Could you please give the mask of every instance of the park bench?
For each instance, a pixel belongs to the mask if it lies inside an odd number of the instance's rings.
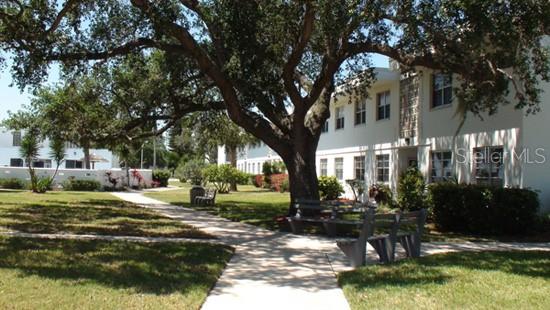
[[[395,257],[395,251],[396,243],[399,242],[404,248],[408,257],[420,257],[421,237],[426,217],[426,210],[405,213],[385,214],[376,214],[373,209],[369,209],[365,214],[364,218],[358,238],[354,240],[337,241],[338,246],[350,260],[353,267],[357,267],[366,264],[367,244],[368,242],[378,254],[380,262],[385,263],[393,261]],[[350,223],[354,226],[358,223]],[[382,234],[379,230],[383,230]]]
[[[295,205],[297,212],[295,216],[287,218],[291,227],[293,233],[297,234],[301,234],[303,231],[305,223],[318,223],[322,225],[326,233],[329,237],[335,237],[337,234],[337,224],[357,224],[357,222],[338,218],[344,214],[358,213],[363,214],[367,208],[367,204],[357,203],[350,206],[339,201],[325,201],[297,199]]]
[[[199,205],[214,205],[217,192],[217,190],[215,189],[206,189],[204,196],[199,196],[195,197],[194,202],[194,204]]]
[[[302,234],[304,227],[304,223],[324,223],[328,219],[336,217],[336,210],[338,203],[323,202],[316,200],[297,199],[295,202],[295,207],[297,211],[296,215],[294,216],[287,217],[288,222],[289,222],[291,229],[294,234]]]

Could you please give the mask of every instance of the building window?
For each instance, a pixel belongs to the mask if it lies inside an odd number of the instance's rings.
[[[474,148],[474,153],[475,175],[476,183],[493,186],[503,186],[503,175],[504,171],[503,166],[503,147],[482,147],[480,148]]]
[[[336,117],[336,129],[343,129],[344,127],[345,122],[344,111],[344,107],[337,107],[335,111]]]
[[[355,125],[365,124],[366,120],[366,102],[363,100],[364,101],[356,102],[355,107]]]
[[[65,164],[66,169],[83,169],[83,162],[79,160],[67,160],[66,159]]]
[[[343,171],[344,167],[343,162],[343,158],[335,158],[335,175],[338,180],[343,180]]]
[[[10,161],[10,166],[13,167],[22,167],[24,166],[24,162],[23,159],[19,158],[11,158]]]
[[[377,94],[377,120],[382,120],[391,118],[390,117],[390,91],[388,91]]]
[[[326,159],[321,159],[320,162],[320,176],[327,176],[328,174],[328,160]]]
[[[381,155],[376,155],[377,180],[379,182],[387,182],[389,181],[390,165],[389,158],[389,154],[383,154]]]
[[[321,133],[325,133],[329,131],[329,122],[327,119],[322,127],[321,132]]]
[[[65,142],[65,148],[68,149],[73,149],[78,148],[78,145],[76,143],[70,142]]]
[[[452,98],[452,76],[445,74],[437,74],[433,76],[433,88],[432,107],[437,107],[451,104]]]
[[[21,146],[22,135],[20,131],[14,131],[12,134],[12,146],[18,147]]]
[[[449,180],[452,176],[453,169],[452,168],[452,151],[435,151],[431,153],[431,182],[439,182]]]
[[[354,157],[354,163],[355,175],[355,179],[360,180],[364,180],[365,178],[365,157],[363,156],[356,156],[358,157]]]
[[[32,166],[35,168],[52,168],[52,161],[49,159],[37,159],[39,160],[35,160],[32,162]]]

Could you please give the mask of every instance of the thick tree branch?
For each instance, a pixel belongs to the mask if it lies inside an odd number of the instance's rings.
[[[56,17],[49,29],[45,30],[45,34],[48,35],[53,32],[58,28],[60,24],[63,19],[67,14],[79,1],[77,0],[68,0],[63,7]]]

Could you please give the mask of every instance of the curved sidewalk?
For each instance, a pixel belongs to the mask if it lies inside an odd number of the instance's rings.
[[[218,241],[235,247],[236,252],[204,304],[202,309],[350,309],[341,289],[337,286],[336,273],[351,269],[347,260],[333,240],[319,236],[303,236],[271,231],[247,224],[232,221],[203,212],[176,206],[143,196],[139,193],[112,193],[119,198],[156,211],[165,216],[179,220],[216,236]],[[550,250],[550,243],[503,243],[497,242],[475,243],[470,242],[456,243],[435,242],[423,244],[423,255],[457,251],[514,250]],[[403,257],[403,250],[398,248],[398,257]],[[370,255],[369,260],[376,261],[376,257]]]

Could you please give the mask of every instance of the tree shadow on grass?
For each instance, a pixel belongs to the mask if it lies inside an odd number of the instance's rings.
[[[130,205],[122,208],[109,206],[105,206],[102,201],[94,202],[90,201],[89,205],[80,203],[73,205],[60,203],[56,204],[52,202],[47,205],[37,203],[12,205],[7,208],[0,208],[0,225],[13,230],[31,233],[67,233],[84,234],[88,233],[108,235],[120,235],[154,237],[209,238],[213,237],[190,226],[167,218],[141,208]]]
[[[154,244],[123,242],[68,240],[48,240],[13,238],[0,238],[0,268],[16,269],[26,276],[32,275],[57,280],[66,280],[68,285],[76,285],[83,282],[90,282],[118,289],[133,289],[137,292],[159,294],[184,293],[198,287],[209,289],[213,286],[232,254],[230,247],[201,244],[174,244],[170,243]]]
[[[350,286],[361,289],[389,287],[420,286],[426,284],[444,284],[452,279],[452,273],[448,272],[450,268],[459,268],[472,270],[499,271],[524,276],[550,278],[550,252],[538,251],[488,251],[486,252],[460,252],[432,255],[416,259],[406,259],[392,264],[367,266],[353,271],[344,272],[339,275],[339,285],[344,286]]]

